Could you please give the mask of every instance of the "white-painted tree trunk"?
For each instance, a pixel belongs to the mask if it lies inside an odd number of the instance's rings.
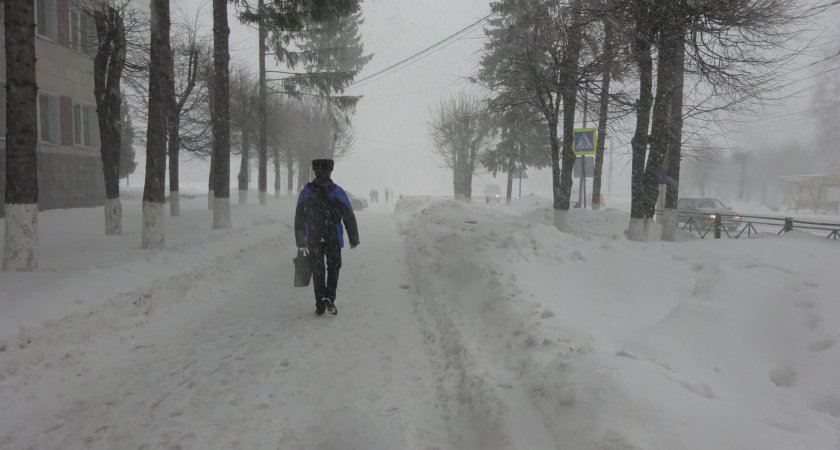
[[[646,232],[645,219],[639,218],[631,218],[629,224],[627,235],[628,239],[635,241],[640,242],[646,241]]]
[[[676,242],[677,218],[677,211],[674,209],[665,209],[662,215],[662,226],[661,241]]]
[[[157,248],[163,248],[165,245],[164,214],[165,204],[161,203],[144,201],[142,206],[143,214],[142,248],[146,249]]]
[[[248,191],[246,190],[239,190],[239,195],[238,200],[239,198],[239,204],[247,204],[248,202]]]
[[[568,216],[568,210],[562,210],[554,209],[554,225],[558,230],[563,231],[569,231]]]
[[[259,199],[260,205],[267,205],[267,192],[265,191],[260,191],[259,194]]]
[[[6,203],[5,208],[5,246],[3,264],[3,270],[11,272],[16,271],[38,271],[38,204],[10,204]]]
[[[214,193],[214,189],[213,191],[212,189],[208,191],[208,209],[211,210],[213,209],[214,205],[214,197],[215,199]]]
[[[105,222],[106,230],[105,229],[106,235],[118,235],[122,234],[122,210],[120,198],[115,199],[106,199],[104,207]]]
[[[230,212],[230,198],[214,198],[213,217],[213,229],[232,229],[232,224]]]
[[[172,217],[176,217],[180,216],[180,198],[179,191],[170,191],[170,214]]]

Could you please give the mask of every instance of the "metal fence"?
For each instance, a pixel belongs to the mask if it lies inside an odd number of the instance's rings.
[[[737,239],[745,236],[749,238],[759,234],[759,230],[766,232],[775,232],[776,236],[796,229],[819,235],[825,235],[825,239],[840,240],[840,223],[822,222],[807,220],[801,220],[789,217],[755,216],[749,216],[730,214],[708,214],[692,212],[677,211],[678,222],[681,226],[682,230],[698,234],[700,238],[705,238],[711,233],[716,240],[724,237]]]
[[[712,214],[684,211],[677,211],[678,224],[682,230],[697,235],[703,240],[710,234],[716,239],[726,238],[737,239],[744,237],[750,238],[757,235],[761,232],[779,235],[795,230],[800,230],[819,235],[824,235],[826,239],[840,240],[840,223],[823,222],[807,220],[801,220],[789,217],[757,216],[749,216],[733,214]],[[483,204],[500,205],[505,202],[505,197],[473,197],[468,200],[473,203]],[[455,199],[455,196],[432,196],[400,195],[400,198],[433,199]],[[657,216],[661,217],[662,210],[657,210]]]
[[[475,196],[464,200],[472,203],[481,204],[501,205],[506,203],[506,197],[502,196],[498,196],[480,197]],[[432,196],[410,195],[400,195],[399,199],[400,198],[413,199],[457,199],[453,196]]]

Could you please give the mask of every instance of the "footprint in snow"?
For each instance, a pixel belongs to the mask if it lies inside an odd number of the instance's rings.
[[[816,303],[812,300],[800,300],[795,302],[795,306],[798,308],[803,309],[813,309],[816,307]]]
[[[819,412],[824,413],[836,418],[840,418],[840,398],[830,395],[820,396],[819,399],[811,403],[812,410]]]
[[[686,381],[680,381],[680,385],[687,390],[708,399],[715,399],[715,394],[709,386],[704,383],[699,383],[693,384]]]
[[[826,339],[813,342],[808,345],[808,350],[812,352],[822,352],[829,349],[833,347],[834,343],[832,339]]]
[[[790,387],[794,386],[797,374],[794,368],[789,365],[773,370],[769,375],[770,380],[776,387]]]

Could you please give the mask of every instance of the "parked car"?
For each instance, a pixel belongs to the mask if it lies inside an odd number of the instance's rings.
[[[368,203],[366,199],[357,197],[350,192],[346,191],[352,207],[354,211],[362,210],[368,207]]]
[[[677,205],[678,217],[678,222],[683,223],[687,223],[689,219],[693,219],[695,225],[704,230],[710,227],[718,215],[721,215],[721,220],[724,227],[730,232],[737,232],[741,223],[741,215],[727,206],[719,200],[714,198],[680,198]]]
[[[485,202],[489,204],[492,200],[494,203],[501,204],[501,189],[499,185],[495,184],[486,184],[484,190]]]

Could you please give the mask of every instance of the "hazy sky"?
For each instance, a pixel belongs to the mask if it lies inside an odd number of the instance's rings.
[[[405,68],[380,79],[351,88],[347,93],[364,96],[353,120],[358,140],[356,148],[347,158],[337,163],[334,177],[338,183],[364,196],[373,187],[389,187],[402,194],[452,195],[450,172],[431,151],[426,129],[430,109],[442,98],[457,91],[475,89],[465,78],[475,72],[483,44],[483,32],[479,29],[452,44]],[[364,24],[361,29],[366,52],[374,54],[374,58],[360,74],[360,78],[389,66],[437,42],[489,14],[489,0],[365,0],[363,4]],[[773,142],[791,138],[794,133],[811,135],[813,119],[801,111],[807,111],[814,80],[793,83],[787,93],[802,91],[782,104],[768,106],[765,117],[718,137],[721,145],[751,146],[759,142]],[[238,24],[231,6],[231,53],[234,60],[252,67],[257,72],[257,34],[254,29]],[[626,153],[629,136],[616,136],[612,142],[616,148],[614,188],[626,189],[629,157]],[[550,195],[551,185],[548,171],[540,171],[523,183],[523,191]],[[178,0],[172,6],[192,13],[202,4],[202,20],[209,34],[211,27],[210,5],[196,0]],[[186,183],[206,184],[207,164],[187,163],[182,178]],[[474,181],[474,190],[480,194],[485,183],[505,184],[503,176],[492,182],[489,175],[481,175]],[[811,25],[818,30],[835,26],[839,17],[835,10],[833,15]],[[805,65],[814,60],[821,49],[811,48],[811,53],[798,59],[793,66]],[[796,76],[803,79],[811,74],[811,70],[801,70]],[[238,171],[239,161],[235,159],[230,163],[234,174]]]

